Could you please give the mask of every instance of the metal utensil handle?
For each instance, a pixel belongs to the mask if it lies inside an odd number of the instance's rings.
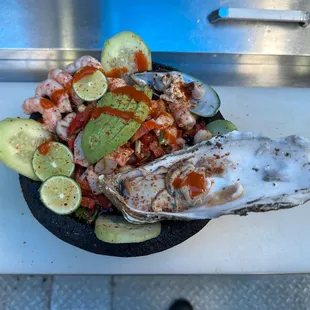
[[[308,11],[288,10],[277,10],[257,9],[235,8],[221,8],[212,12],[208,17],[210,23],[214,23],[218,22],[222,20],[227,20],[258,21],[279,22],[294,23],[298,23],[304,27],[308,26],[310,19],[310,14]]]

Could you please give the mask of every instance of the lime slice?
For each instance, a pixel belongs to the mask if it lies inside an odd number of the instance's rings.
[[[74,180],[67,177],[61,176],[53,176],[45,181],[42,185],[40,189],[40,198],[44,205],[48,208],[54,212],[58,214],[63,215],[69,214],[75,211],[80,205],[82,195],[81,190],[78,184]]]
[[[32,166],[35,173],[38,178],[43,181],[47,179],[52,176],[57,176],[61,175],[70,177],[74,170],[75,166],[73,162],[73,156],[71,152],[68,147],[63,144],[56,142],[49,142],[47,153],[42,154],[39,147],[35,152],[32,161]]]
[[[78,97],[85,101],[92,101],[100,99],[106,92],[108,87],[108,83],[106,78],[104,74],[100,71],[94,68],[90,67],[85,67],[80,70],[76,72],[73,78],[73,88]]]

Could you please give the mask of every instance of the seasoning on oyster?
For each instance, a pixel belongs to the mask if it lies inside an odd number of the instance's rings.
[[[105,175],[100,176],[100,189],[123,214],[129,222],[155,222],[167,219],[189,220],[214,218],[227,214],[239,214],[243,215],[249,212],[262,212],[293,207],[304,203],[310,199],[310,141],[298,136],[291,136],[275,140],[253,133],[243,133],[235,131],[222,136],[219,136],[191,147],[169,154],[142,167],[127,172],[109,176]]]
[[[169,102],[180,103],[187,106],[192,113],[205,117],[211,117],[215,115],[219,109],[220,105],[220,100],[218,95],[212,87],[187,74],[176,71],[166,72],[155,72],[147,71],[145,72],[141,72],[135,73],[126,78],[128,82],[132,81],[136,84],[141,85],[146,85],[153,89],[154,94]]]

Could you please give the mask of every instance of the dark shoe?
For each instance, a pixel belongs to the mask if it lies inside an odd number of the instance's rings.
[[[192,306],[187,300],[181,299],[176,301],[170,306],[169,310],[194,310]]]

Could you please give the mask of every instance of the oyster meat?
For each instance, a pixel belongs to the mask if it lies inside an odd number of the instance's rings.
[[[180,103],[187,106],[192,113],[205,117],[212,117],[217,113],[220,107],[220,100],[218,95],[212,87],[185,73],[176,71],[166,72],[158,72],[146,71],[144,72],[138,72],[126,77],[127,82],[129,83],[133,82],[141,86],[146,85],[152,89],[155,95],[169,102]]]
[[[216,137],[212,139],[162,157],[142,167],[114,175],[103,175],[99,177],[100,189],[123,214],[126,219],[131,222],[154,222],[167,219],[186,220],[215,218],[225,214],[239,214],[243,215],[250,211],[261,212],[293,207],[307,202],[310,198],[310,141],[298,136],[291,136],[273,140],[258,134],[234,131],[225,135]]]

